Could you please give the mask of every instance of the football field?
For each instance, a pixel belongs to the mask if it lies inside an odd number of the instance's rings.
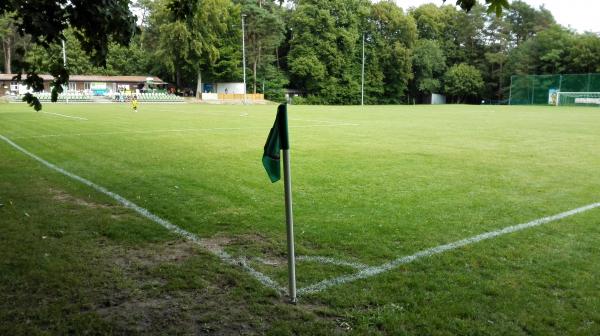
[[[288,106],[289,113],[299,305],[290,309],[312,312],[306,320],[320,323],[314,329],[330,333],[447,335],[454,334],[570,334],[593,335],[600,331],[600,111],[593,107],[439,106]],[[286,240],[282,182],[271,184],[261,164],[263,145],[275,118],[276,106],[142,104],[136,114],[127,105],[111,104],[45,104],[41,113],[21,104],[0,104],[0,216],[1,270],[0,287],[17,307],[0,307],[0,319],[14,319],[27,291],[14,290],[15,283],[26,283],[43,258],[43,251],[20,264],[18,258],[39,242],[58,249],[74,227],[73,240],[103,249],[99,241],[122,247],[124,256],[158,242],[190,241],[214,260],[213,273],[226,269],[244,276],[235,286],[256,301],[267,294],[283,302],[287,283]],[[187,264],[175,278],[171,272],[162,273],[161,291],[174,287],[201,292],[208,284],[194,280],[194,264]],[[259,332],[280,328],[284,332],[311,333],[273,320]],[[104,296],[94,294],[88,308],[100,322],[106,319],[95,302]],[[36,276],[42,280],[72,266],[63,265]],[[0,331],[28,331],[23,321]],[[111,261],[111,272],[122,273],[122,265]],[[82,323],[63,330],[83,330],[87,324]],[[56,321],[48,312],[40,324]],[[80,261],[92,279],[99,276]],[[85,282],[77,281],[72,286],[86,287]],[[126,310],[127,298],[119,306]]]

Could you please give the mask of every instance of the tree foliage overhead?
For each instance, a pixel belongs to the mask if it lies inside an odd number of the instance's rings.
[[[488,13],[494,13],[499,16],[502,12],[503,9],[509,8],[509,4],[508,0],[484,0],[488,6]],[[469,12],[476,4],[478,0],[456,0],[456,5]],[[443,0],[444,2],[447,0]]]
[[[46,48],[65,39],[64,32],[70,27],[79,41],[83,50],[89,55],[92,63],[99,66],[105,66],[110,40],[123,45],[127,45],[136,30],[135,16],[129,11],[129,0],[112,0],[96,1],[74,0],[38,0],[34,1],[12,0],[5,0],[0,3],[0,14],[14,12],[17,18],[16,25],[17,32],[22,35],[28,34],[34,43]],[[56,101],[57,95],[62,92],[62,85],[68,82],[69,73],[64,66],[57,64],[50,69],[50,73],[54,76],[52,95],[52,100]],[[42,80],[28,64],[22,64],[22,71],[27,72],[27,77],[22,81],[39,92],[43,87]],[[41,103],[29,93],[24,99],[37,110],[41,110]],[[21,80],[21,72],[16,79]]]

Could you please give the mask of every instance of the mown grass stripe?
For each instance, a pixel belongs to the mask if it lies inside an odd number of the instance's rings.
[[[87,118],[72,116],[56,113],[46,112],[42,112],[40,113],[46,114],[58,116],[73,119],[84,120],[88,120]]]
[[[30,136],[16,136],[11,138],[16,139],[23,139],[44,138],[67,137],[95,136],[108,135],[131,134],[141,134],[164,133],[202,132],[209,131],[226,131],[249,130],[259,129],[264,131],[265,127],[221,127],[219,128],[205,128],[183,129],[157,130],[131,130],[125,131],[103,132],[78,133],[52,134],[46,134]],[[304,125],[289,126],[289,128],[304,128],[327,127],[352,126],[360,126],[359,124],[347,123],[341,123],[339,124],[326,124]]]

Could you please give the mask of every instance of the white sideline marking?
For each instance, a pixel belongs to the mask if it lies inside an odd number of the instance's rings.
[[[143,130],[137,131],[133,130],[129,131],[101,132],[82,133],[60,134],[52,134],[16,137],[12,139],[26,139],[39,138],[62,137],[73,137],[88,136],[107,135],[130,134],[140,134],[163,133],[191,132],[214,131],[233,131],[238,130],[265,129],[265,127],[242,127],[238,128],[209,128],[187,129],[156,130]],[[307,125],[289,126],[289,128],[304,128],[321,127],[344,126],[359,126],[359,124],[342,123],[344,124],[329,124]]]
[[[541,218],[525,223],[507,227],[499,230],[488,232],[468,238],[431,248],[420,251],[412,255],[401,257],[390,262],[378,266],[365,268],[354,274],[342,276],[322,281],[313,285],[298,289],[298,294],[307,294],[319,292],[333,286],[371,277],[391,270],[400,266],[422,258],[438,254],[489,239],[530,228],[542,225],[591,210],[600,207],[600,202],[591,204],[551,216]]]
[[[300,261],[316,262],[324,264],[331,264],[339,266],[343,266],[350,267],[356,269],[361,270],[369,268],[369,266],[361,263],[341,260],[336,259],[328,257],[320,256],[297,256],[295,260]]]
[[[281,293],[286,292],[284,288],[280,286],[269,277],[248,265],[244,258],[236,259],[224,251],[207,245],[198,236],[179,227],[166,220],[155,215],[146,209],[105,188],[90,181],[84,178],[69,172],[39,157],[23,148],[1,134],[0,138],[14,148],[51,169],[80,182],[112,198],[125,207],[130,209],[164,227],[170,231],[174,232],[195,243],[218,257],[224,262],[232,265],[236,265],[240,266],[260,282],[266,286],[276,290]]]
[[[63,117],[68,118],[76,119],[81,120],[89,120],[86,118],[79,117],[66,115],[55,113],[46,112],[42,112],[40,113],[54,115]]]

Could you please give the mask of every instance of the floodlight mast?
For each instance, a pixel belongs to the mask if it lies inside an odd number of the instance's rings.
[[[68,67],[67,66],[66,49],[65,44],[65,40],[63,39],[61,40],[62,44],[63,64],[64,68]],[[68,84],[69,85],[67,81],[67,88],[66,90],[67,92],[65,93],[66,103],[68,103]]]
[[[246,68],[245,47],[245,30],[244,19],[246,15],[242,13],[241,17],[242,21],[242,42],[243,62],[243,73],[244,93],[244,104],[248,103],[247,102],[247,98],[246,79]]]
[[[362,37],[362,61],[361,80],[361,106],[365,105],[364,104],[364,91],[365,63],[365,35],[363,32]]]

